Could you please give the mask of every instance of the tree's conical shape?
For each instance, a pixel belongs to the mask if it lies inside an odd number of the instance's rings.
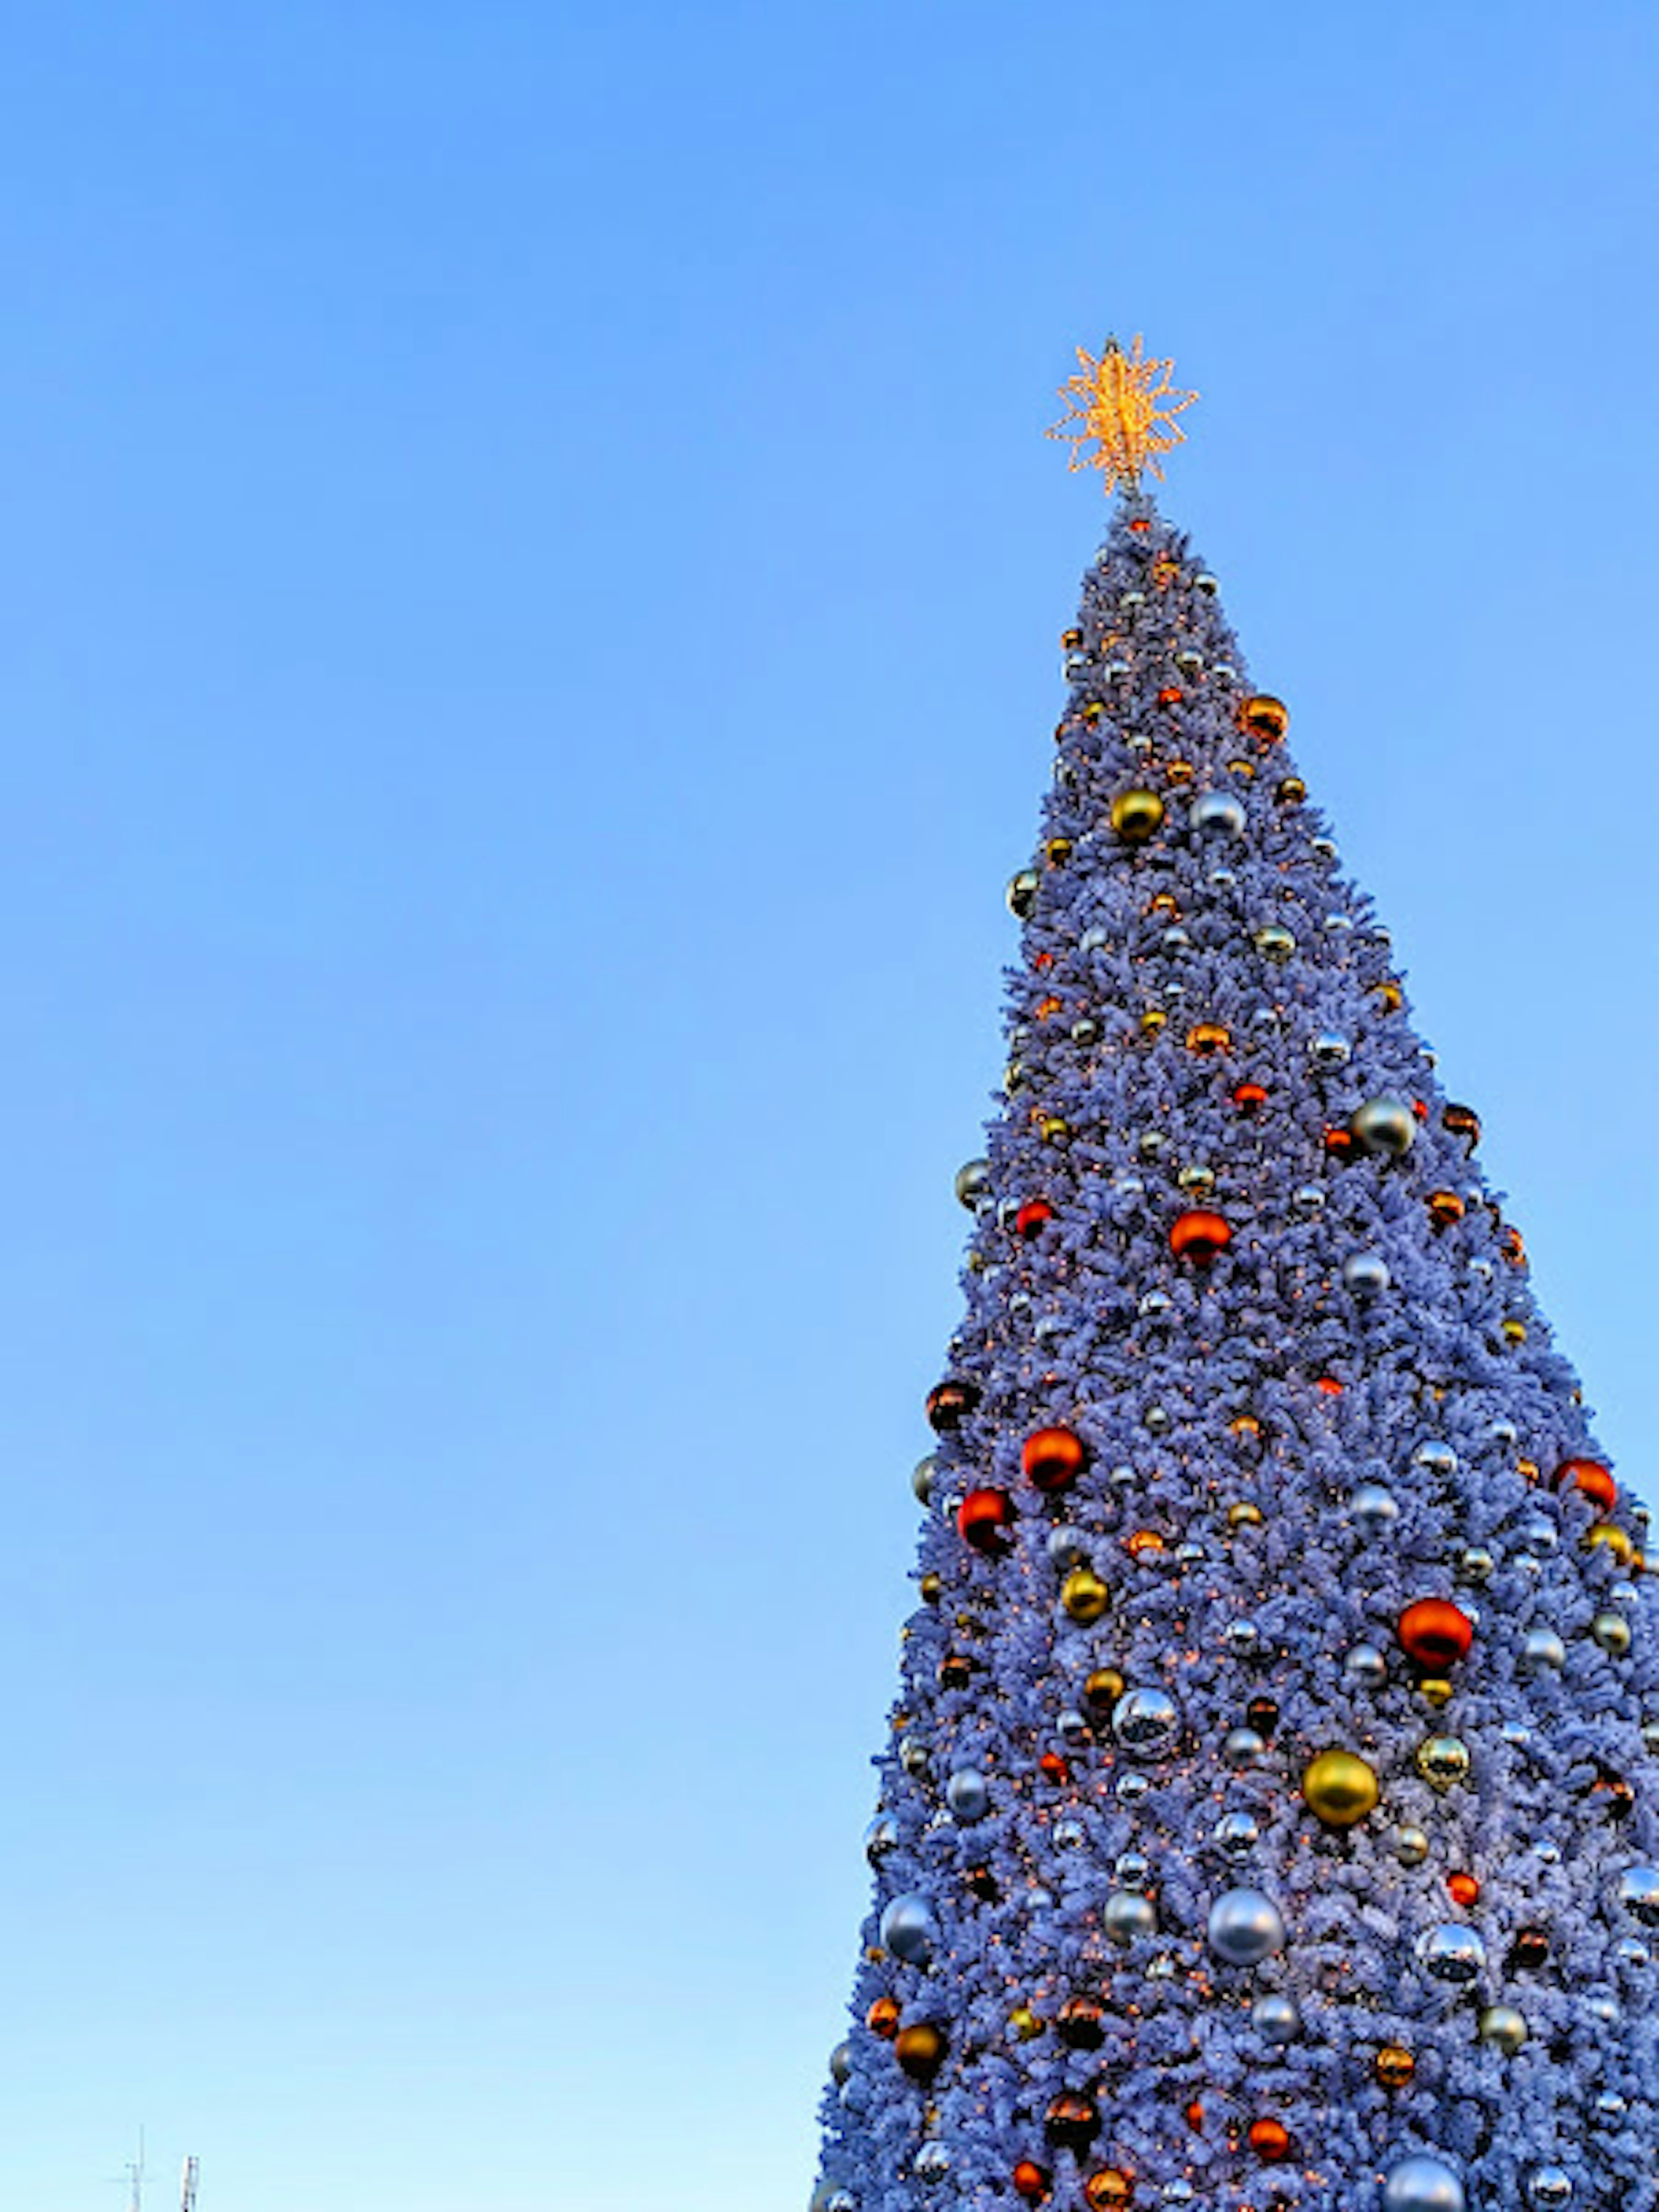
[[[1022,924],[1006,1103],[958,1188],[974,1211],[964,1320],[927,1409],[937,1433],[901,1695],[867,1846],[877,1879],[847,2039],[834,2055],[817,2212],[1018,2206],[1505,2212],[1533,2207],[1652,2212],[1658,2199],[1659,1627],[1641,1568],[1645,1516],[1621,1501],[1530,1289],[1522,1245],[1479,1170],[1475,1115],[1441,1093],[1368,899],[1346,878],[1284,743],[1284,710],[1254,696],[1216,597],[1182,535],[1134,500],[1120,505],[1066,641],[1071,690],[1036,854],[1009,889]]]

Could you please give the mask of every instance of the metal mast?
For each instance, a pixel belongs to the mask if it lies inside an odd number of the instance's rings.
[[[198,2158],[191,2156],[185,2160],[181,2179],[180,2212],[197,2212],[199,2165]]]

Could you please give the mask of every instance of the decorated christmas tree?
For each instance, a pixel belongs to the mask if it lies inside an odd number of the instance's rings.
[[[915,1477],[926,1514],[897,1705],[866,1846],[876,1879],[847,2037],[833,2054],[815,2212],[913,2212],[926,2207],[1444,2212],[1659,2206],[1659,1626],[1642,1567],[1646,1516],[1621,1495],[1530,1287],[1524,1246],[1477,1164],[1478,1115],[1442,1094],[1370,902],[1350,879],[1289,751],[1286,707],[1249,681],[1210,574],[1145,492],[1187,399],[1136,344],[1081,359],[1064,435],[1121,496],[1063,645],[1069,690],[1036,854],[1007,889],[1022,939],[1011,980],[1006,1101],[956,1188],[971,1214],[964,1317],[926,1408],[936,1441]]]

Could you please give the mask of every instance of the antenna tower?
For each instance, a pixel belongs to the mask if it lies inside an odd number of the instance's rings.
[[[181,2178],[180,2212],[197,2212],[199,2169],[199,2160],[193,2156],[185,2158]]]

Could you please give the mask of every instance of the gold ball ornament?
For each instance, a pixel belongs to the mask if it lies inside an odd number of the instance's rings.
[[[1468,1780],[1472,1763],[1469,1750],[1461,1739],[1449,1735],[1438,1735],[1426,1739],[1419,1747],[1415,1759],[1419,1771],[1435,1790],[1443,1792]]]
[[[1288,709],[1282,701],[1271,695],[1253,695],[1243,702],[1237,711],[1240,725],[1267,744],[1280,743],[1286,734],[1290,718]]]
[[[1310,1810],[1328,1826],[1341,1829],[1352,1826],[1376,1808],[1380,1798],[1380,1785],[1374,1768],[1357,1754],[1338,1747],[1321,1753],[1308,1766],[1303,1778],[1302,1794]]]
[[[1606,1548],[1618,1563],[1627,1565],[1631,1561],[1635,1549],[1633,1540],[1626,1531],[1616,1522],[1602,1522],[1592,1527],[1583,1540],[1585,1549]]]
[[[1164,819],[1165,805],[1158,793],[1141,787],[1121,793],[1111,804],[1109,823],[1115,833],[1127,843],[1144,843],[1154,835]]]
[[[1042,2033],[1042,2022],[1029,2006],[1018,2006],[1010,2014],[1007,2023],[1009,2034],[1017,2042],[1030,2041]]]
[[[1085,1625],[1093,1623],[1103,1616],[1109,1604],[1109,1592],[1105,1583],[1088,1566],[1078,1566],[1067,1576],[1061,1590],[1061,1601],[1066,1611],[1072,1619]]]
[[[1379,2049],[1373,2058],[1373,2072],[1379,2083],[1386,2088],[1397,2089],[1408,2086],[1415,2075],[1415,2061],[1413,2054],[1403,2045],[1390,2043]]]
[[[938,2071],[945,2054],[945,2038],[938,2027],[929,2024],[921,2024],[901,2030],[894,2041],[894,2053],[901,2069],[911,2079],[922,2081],[931,2081]]]
[[[1148,1008],[1140,1016],[1140,1025],[1144,1032],[1154,1036],[1159,1033],[1167,1026],[1168,1016],[1162,1009]]]

